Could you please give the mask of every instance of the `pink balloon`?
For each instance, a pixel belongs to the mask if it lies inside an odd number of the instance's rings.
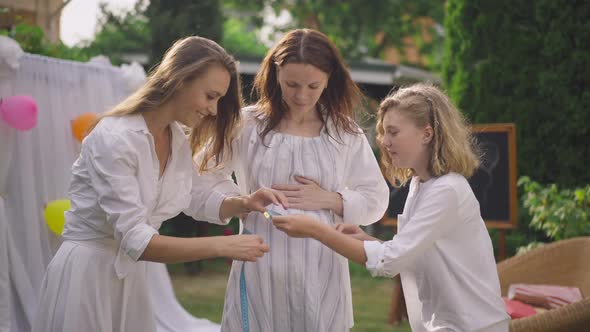
[[[37,122],[38,112],[37,104],[32,97],[25,95],[18,95],[1,99],[0,104],[0,118],[6,122],[10,126],[19,130],[28,130],[34,128]]]

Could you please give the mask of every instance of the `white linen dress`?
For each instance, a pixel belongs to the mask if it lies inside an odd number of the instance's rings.
[[[350,281],[347,260],[319,242],[313,239],[291,238],[277,229],[259,213],[250,213],[242,222],[244,227],[253,233],[261,236],[271,250],[255,263],[234,261],[227,285],[221,331],[243,331],[240,301],[239,278],[241,268],[244,263],[247,290],[249,331],[313,332],[347,331],[353,326],[353,318]],[[327,210],[307,211],[291,209],[279,212],[290,214],[308,214],[327,224],[342,222],[364,225],[372,224],[380,219],[388,206],[389,191],[368,141],[360,129],[358,135],[342,133],[342,143],[335,141],[324,128],[318,137],[294,136],[273,131],[262,141],[259,135],[260,120],[251,106],[243,111],[244,124],[240,134],[233,142],[233,159],[226,162],[222,170],[205,174],[213,182],[217,182],[216,190],[229,195],[238,190],[245,195],[264,187],[270,187],[275,184],[298,184],[293,176],[298,175],[311,179],[327,190],[341,193],[343,200],[344,212],[343,219]],[[234,171],[239,187],[235,185],[230,176]],[[328,120],[329,133],[335,137],[335,132]]]
[[[470,331],[507,332],[509,320],[500,293],[500,286],[490,237],[480,214],[480,207],[467,180],[457,173],[450,173],[421,183],[416,176],[411,181],[408,195],[402,215],[398,215],[398,233],[392,240],[382,243],[375,241],[364,241],[365,251],[368,259],[366,265],[373,276],[394,276],[400,274],[411,327],[414,332],[437,331]]]
[[[73,165],[70,192],[72,208],[67,212],[62,244],[49,265],[42,285],[37,317],[32,331],[84,331],[131,331],[156,332],[156,324],[149,287],[160,287],[147,282],[147,262],[138,260],[153,235],[157,233],[161,223],[183,211],[197,220],[218,220],[220,205],[224,198],[222,194],[203,194],[208,185],[196,174],[188,141],[179,125],[172,124],[172,150],[164,174],[159,178],[159,164],[155,151],[154,140],[142,116],[105,117],[83,141],[80,156]]]

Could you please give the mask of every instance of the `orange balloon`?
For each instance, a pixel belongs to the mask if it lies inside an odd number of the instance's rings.
[[[84,138],[88,133],[89,128],[95,123],[97,117],[95,113],[88,112],[81,115],[77,117],[71,121],[71,127],[73,136],[81,143]]]

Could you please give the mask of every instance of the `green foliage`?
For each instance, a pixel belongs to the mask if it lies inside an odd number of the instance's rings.
[[[151,37],[148,18],[145,15],[145,0],[141,0],[137,2],[132,10],[116,13],[109,9],[106,3],[100,3],[100,14],[97,32],[93,40],[82,43],[83,51],[90,56],[102,54],[108,56],[111,62],[117,66],[128,61],[124,58],[127,53],[143,54],[147,53],[150,45]]]
[[[197,35],[211,39],[217,42],[221,42],[223,35],[223,16],[221,4],[219,0],[203,0],[199,1],[185,0],[166,1],[162,0],[150,0],[146,13],[150,23],[151,45],[150,60],[152,64],[158,63],[167,49],[177,40],[187,36]]]
[[[542,231],[529,227],[531,217],[528,212],[528,209],[523,206],[522,201],[520,201],[518,205],[518,221],[517,228],[506,232],[506,237],[505,241],[506,245],[506,254],[508,258],[518,253],[521,248],[530,244],[531,243],[542,243],[551,241],[551,239]],[[519,193],[519,197],[523,197],[525,195],[524,190],[520,187]]]
[[[265,8],[272,8],[277,15],[283,10],[289,11],[294,21],[283,27],[277,27],[279,31],[302,27],[313,27],[323,32],[333,40],[347,59],[361,59],[367,56],[380,58],[387,47],[396,46],[403,51],[404,37],[411,36],[416,40],[422,54],[427,54],[431,62],[429,67],[436,67],[441,48],[434,46],[443,42],[433,27],[416,18],[429,17],[436,22],[442,22],[444,14],[444,2],[433,0],[402,1],[394,0],[373,0],[367,1],[355,0],[345,1],[317,0],[313,1],[305,0],[231,0],[227,6],[235,9],[250,12],[251,23],[260,27],[264,22]],[[424,39],[422,34],[423,29],[428,31],[433,40]],[[376,38],[379,34],[383,38]]]
[[[2,34],[11,38],[17,41],[22,49],[26,52],[37,54],[41,54],[45,51],[46,45],[44,39],[45,36],[43,31],[39,26],[32,25],[25,23],[19,23],[10,31],[4,30]]]
[[[19,22],[9,31],[0,31],[1,35],[6,35],[16,40],[25,52],[63,59],[82,61],[87,61],[94,56],[101,54],[108,56],[113,64],[118,65],[124,62],[124,53],[145,53],[148,47],[150,38],[147,19],[143,14],[144,0],[140,0],[132,10],[117,14],[110,10],[105,3],[100,3],[100,13],[98,31],[93,40],[85,41],[74,47],[69,47],[60,42],[54,43],[48,42],[42,29],[38,26],[23,22]]]
[[[559,189],[556,184],[552,184],[544,186],[532,180],[528,177],[521,177],[517,184],[524,189],[525,194],[522,199],[524,207],[528,209],[529,213],[532,217],[530,225],[533,229],[542,230],[547,236],[556,241],[577,236],[590,236],[590,185],[581,188],[571,189]]]
[[[519,247],[517,250],[516,255],[520,255],[530,251],[537,248],[541,247],[545,245],[545,243],[539,242],[532,242],[524,246]]]
[[[223,25],[223,38],[221,45],[231,54],[242,56],[264,57],[268,49],[266,46],[259,41],[254,31],[248,30],[245,23],[235,18],[227,18]]]
[[[101,17],[98,31],[94,39],[86,47],[87,52],[93,54],[106,54],[114,64],[119,64],[125,61],[125,54],[133,53],[138,54],[150,54],[150,64],[156,63],[176,39],[191,35],[198,35],[219,41],[231,54],[262,57],[268,49],[257,38],[256,34],[246,26],[245,21],[234,18],[229,18],[224,21],[219,1],[191,2],[189,6],[184,6],[182,2],[172,3],[157,1],[152,1],[147,5],[146,0],[142,0],[137,2],[133,9],[129,11],[118,13],[111,11],[104,3],[100,5]]]
[[[0,35],[7,36],[15,40],[25,52],[35,54],[64,59],[82,61],[87,61],[89,58],[87,54],[81,49],[77,47],[69,47],[60,42],[56,43],[49,42],[45,39],[45,35],[42,29],[38,26],[23,22],[19,22],[10,30],[0,30]]]
[[[514,1],[448,0],[445,21],[445,51],[443,63],[443,81],[451,97],[474,123],[514,122],[517,126],[518,162],[519,173],[528,175],[544,183],[556,183],[569,186],[590,182],[590,153],[587,141],[590,136],[590,89],[590,40],[585,32],[590,31],[590,3],[581,1],[564,1],[544,0],[534,1],[520,0]]]

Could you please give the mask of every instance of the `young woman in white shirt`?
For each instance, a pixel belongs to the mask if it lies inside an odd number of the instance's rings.
[[[401,89],[384,99],[380,106],[377,128],[385,174],[391,182],[399,185],[410,181],[409,193],[402,215],[398,215],[398,233],[392,240],[383,242],[366,234],[358,226],[345,224],[329,227],[308,216],[273,216],[273,223],[279,229],[294,237],[312,237],[352,260],[367,267],[373,276],[394,276],[400,273],[412,331],[508,331],[508,317],[502,300],[491,240],[481,217],[479,205],[467,181],[479,164],[470,133],[460,113],[447,97],[436,87],[420,84]]]
[[[206,173],[204,177],[216,177],[218,191],[248,193],[267,187],[279,190],[287,196],[289,209],[275,208],[283,214],[308,214],[323,224],[332,226],[338,223],[370,224],[378,221],[385,211],[388,203],[388,187],[379,170],[378,163],[365,136],[353,119],[353,110],[359,106],[360,91],[353,81],[336,47],[323,33],[308,29],[297,29],[289,32],[270,50],[262,63],[254,84],[258,102],[243,111],[244,124],[232,145],[234,154],[219,171]],[[258,213],[251,213],[241,220],[245,229],[262,237],[272,250],[255,263],[234,262],[229,278],[222,321],[222,331],[243,331],[247,323],[251,331],[348,331],[353,325],[351,291],[347,260],[313,239],[294,239],[275,229],[265,217]],[[248,309],[242,307],[240,285],[242,265],[244,269]],[[230,178],[233,171],[236,175],[237,185]]]
[[[253,211],[264,212],[267,204],[287,204],[282,193],[268,189],[262,189],[244,196],[207,193],[215,185],[197,175],[197,169],[205,171],[207,165],[214,166],[231,153],[229,142],[240,117],[240,83],[234,59],[212,40],[194,36],[177,41],[166,53],[161,63],[141,88],[111,110],[102,115],[82,144],[80,155],[73,166],[70,190],[71,209],[67,212],[62,244],[49,265],[41,289],[40,306],[32,331],[157,331],[148,287],[160,287],[146,282],[146,261],[169,263],[221,257],[254,262],[270,249],[258,235],[244,235],[201,238],[178,238],[159,235],[158,230],[162,222],[183,211],[196,219],[224,223],[232,216]],[[194,165],[192,154],[207,141],[212,142],[201,165]],[[179,124],[192,128],[190,143]]]

